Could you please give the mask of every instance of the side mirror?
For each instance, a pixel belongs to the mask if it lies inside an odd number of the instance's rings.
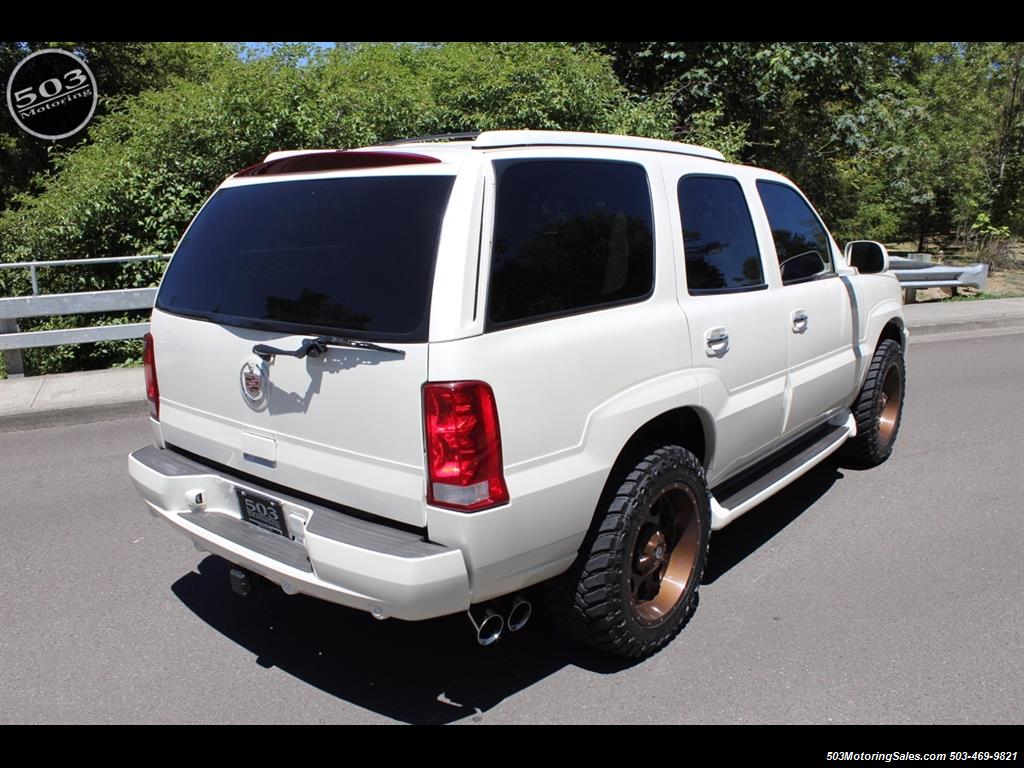
[[[886,249],[882,244],[872,241],[853,241],[846,244],[844,251],[847,262],[850,266],[856,268],[861,274],[877,273],[887,271],[890,267],[889,255]]]

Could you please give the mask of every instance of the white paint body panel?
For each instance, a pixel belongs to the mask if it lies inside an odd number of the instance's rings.
[[[387,517],[416,527],[424,524],[421,407],[416,395],[427,373],[427,344],[392,345],[405,351],[405,358],[376,352],[332,348],[322,358],[276,356],[268,367],[269,397],[265,409],[250,408],[240,386],[240,370],[255,344],[265,341],[281,348],[297,348],[304,336],[283,336],[264,331],[233,329],[156,310],[152,317],[161,399],[160,426],[163,442],[256,477],[358,509],[388,509]]]
[[[855,359],[852,336],[850,301],[843,283],[839,276],[781,287],[779,291],[785,315],[784,331],[789,343],[789,388],[791,392],[791,400],[783,430],[783,437],[794,435],[820,419],[820,415],[846,403],[856,383]],[[798,311],[808,318],[803,324],[797,326],[793,318]],[[795,325],[803,330],[794,330]]]
[[[236,486],[267,495],[267,490],[258,485],[229,482],[215,473],[168,477],[130,456],[129,474],[152,513],[169,524],[202,548],[249,569],[284,587],[290,593],[297,592],[369,612],[380,618],[394,617],[409,620],[433,618],[466,609],[469,605],[469,588],[465,565],[459,550],[444,550],[431,557],[402,558],[357,547],[304,531],[304,526],[315,512],[303,505],[285,501],[280,502],[289,520],[289,527],[306,550],[314,572],[303,571],[247,548],[183,519],[179,513],[194,511],[195,489],[202,489],[205,510],[237,520],[241,518],[233,495]]]
[[[398,345],[405,358],[338,349],[319,360],[276,357],[270,369],[271,406],[260,412],[247,406],[239,390],[239,369],[255,342],[295,348],[304,337],[235,329],[155,311],[153,325],[162,411],[153,442],[176,446],[249,475],[393,521],[422,528],[428,539],[460,552],[470,603],[517,591],[564,571],[576,556],[612,467],[627,441],[645,424],[672,409],[693,408],[705,424],[708,478],[712,486],[764,458],[789,437],[842,412],[854,400],[882,330],[892,320],[903,326],[899,286],[891,275],[859,275],[847,266],[834,242],[835,277],[783,287],[767,222],[756,193],[756,179],[782,180],[774,173],[652,147],[575,146],[582,133],[554,142],[532,134],[513,147],[516,132],[494,132],[475,143],[406,145],[397,150],[433,154],[444,161],[435,165],[314,174],[308,176],[452,173],[457,175],[442,231],[432,288],[429,343]],[[586,158],[623,160],[643,165],[649,177],[655,226],[655,283],[650,297],[636,303],[488,332],[484,329],[495,194],[492,160],[499,158]],[[426,505],[421,386],[427,381],[483,380],[492,386],[499,414],[509,504],[469,514]],[[751,209],[768,288],[748,293],[689,296],[686,285],[676,186],[681,174],[726,175],[739,180]],[[133,477],[151,508],[180,528],[185,526],[166,511],[177,508],[161,481],[133,468]],[[823,455],[734,511],[713,504],[717,529],[807,471]],[[313,542],[323,568],[344,591],[345,562],[360,561]],[[719,357],[705,354],[707,333],[726,327],[730,350]],[[237,562],[256,562],[263,573],[273,566],[218,543],[218,551]],[[368,610],[366,600],[331,597],[313,583],[309,593]],[[809,315],[808,331],[793,334],[791,316],[799,308]],[[296,179],[286,176],[228,181],[228,185]],[[365,572],[386,580],[387,570],[370,559]],[[350,571],[352,585],[364,578]]]

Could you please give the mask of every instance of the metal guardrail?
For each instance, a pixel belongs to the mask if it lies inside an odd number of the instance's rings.
[[[0,350],[4,355],[8,376],[24,375],[21,349],[113,340],[140,338],[148,331],[148,323],[139,323],[29,332],[21,332],[16,320],[25,318],[153,308],[157,288],[149,288],[43,295],[39,294],[37,270],[43,268],[161,260],[170,259],[169,254],[122,257],[7,263],[0,263],[0,269],[29,269],[32,288],[32,296],[0,298]],[[987,282],[988,264],[961,266],[930,264],[930,254],[910,253],[909,257],[891,256],[890,266],[904,290],[904,303],[914,303],[916,290],[934,287],[952,287],[955,294],[957,288],[967,286],[983,289]]]
[[[126,289],[60,294],[39,294],[37,269],[46,268],[161,260],[170,259],[170,254],[122,257],[7,263],[0,263],[0,269],[29,269],[32,291],[32,296],[0,298],[0,350],[4,355],[8,376],[24,375],[21,349],[103,341],[141,338],[148,330],[148,323],[138,323],[28,332],[21,332],[16,320],[36,317],[122,311],[153,308],[157,288]]]
[[[930,254],[913,253],[907,258],[894,256],[890,258],[890,268],[894,273],[904,291],[904,303],[915,303],[917,290],[935,287],[950,287],[954,296],[958,288],[970,286],[982,290],[986,285],[989,267],[987,264],[974,264],[962,266],[932,264]]]

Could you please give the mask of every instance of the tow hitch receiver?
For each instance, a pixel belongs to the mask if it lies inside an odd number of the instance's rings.
[[[248,571],[235,567],[230,569],[229,575],[231,590],[242,597],[246,597],[251,594],[253,587],[253,576]]]

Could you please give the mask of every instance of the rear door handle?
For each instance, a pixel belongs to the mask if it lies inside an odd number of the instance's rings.
[[[706,349],[707,356],[712,357],[722,356],[728,351],[729,345],[729,337],[727,331],[724,327],[717,327],[709,330],[705,333]]]
[[[804,333],[808,328],[808,316],[805,310],[799,309],[791,313],[792,327],[792,331],[795,333]]]

